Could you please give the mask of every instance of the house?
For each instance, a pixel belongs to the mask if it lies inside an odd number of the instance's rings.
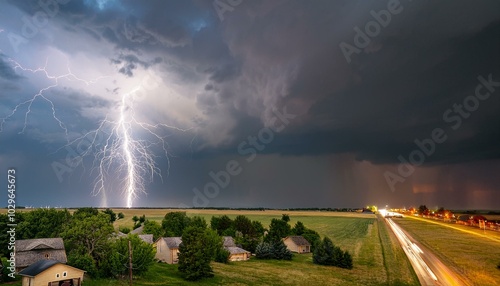
[[[230,252],[229,261],[242,261],[247,260],[250,258],[251,254],[250,252],[239,247],[235,244],[233,237],[229,236],[224,236],[223,239],[223,247]]]
[[[160,261],[165,262],[169,264],[174,264],[178,263],[179,246],[182,242],[181,237],[162,237],[157,240],[154,244],[156,248],[156,253],[155,257]]]
[[[225,249],[229,251],[230,255],[229,257],[229,261],[240,261],[249,260],[251,255],[251,253],[250,252],[239,247],[234,246],[232,247],[224,247]]]
[[[18,273],[22,276],[22,286],[47,286],[80,286],[82,282],[85,271],[66,265],[55,260],[39,260]]]
[[[139,237],[139,238],[145,242],[149,244],[153,244],[154,240],[153,242],[153,234],[141,234],[137,236]]]
[[[309,253],[311,245],[304,237],[300,236],[288,236],[282,240],[284,241],[284,242],[288,249],[293,252],[300,253]]]
[[[132,234],[138,234],[138,235],[142,234],[144,229],[144,225],[142,225],[137,228],[129,232]]]
[[[234,241],[233,237],[229,236],[223,236],[223,247],[236,247],[236,245]]]
[[[15,245],[16,269],[17,272],[25,268],[38,261],[43,260],[54,260],[64,264],[67,262],[67,258],[62,238],[39,238],[41,239],[36,239],[16,240]]]

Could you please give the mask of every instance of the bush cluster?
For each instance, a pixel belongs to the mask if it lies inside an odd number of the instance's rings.
[[[327,236],[317,246],[313,254],[313,262],[316,264],[334,266],[349,269],[353,269],[352,256],[346,251],[342,251],[339,247],[334,245],[332,241]]]
[[[292,253],[287,248],[285,244],[281,240],[273,243],[263,242],[257,245],[255,253],[256,254],[256,258],[261,259],[267,259],[288,260],[292,260]]]

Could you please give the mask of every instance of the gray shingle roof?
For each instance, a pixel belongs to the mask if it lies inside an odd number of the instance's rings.
[[[39,260],[26,268],[19,272],[19,275],[34,277],[35,276],[49,268],[56,264],[61,263],[55,260]]]
[[[167,245],[170,249],[174,248],[178,248],[182,241],[181,237],[165,237],[163,238]]]
[[[140,234],[142,235],[138,235],[140,239],[141,239],[147,243],[152,244],[153,242],[153,234]]]
[[[229,236],[224,236],[223,239],[223,246],[226,247],[236,247],[236,245],[234,241],[233,237]]]
[[[304,237],[300,236],[289,236],[284,239],[286,240],[288,238],[292,240],[297,246],[309,246],[311,245]]]
[[[237,247],[223,247],[227,250],[232,254],[251,253],[250,252],[241,248]]]
[[[129,232],[132,234],[142,234],[144,229],[144,225],[141,225],[141,226]]]
[[[21,268],[26,267],[40,260],[56,260],[62,263],[67,263],[67,258],[62,238],[42,238],[39,239],[16,240],[15,246],[16,248],[16,267]],[[46,254],[48,257],[47,259]]]

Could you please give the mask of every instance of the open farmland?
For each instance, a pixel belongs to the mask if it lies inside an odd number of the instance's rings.
[[[354,269],[350,270],[331,267],[319,266],[312,263],[312,254],[295,255],[293,261],[261,261],[253,258],[249,261],[232,263],[228,265],[213,263],[215,278],[202,280],[196,284],[209,285],[300,285],[308,283],[316,285],[418,285],[418,281],[410,265],[395,239],[386,226],[377,216],[364,214],[335,212],[291,211],[249,211],[227,210],[185,210],[189,216],[202,216],[209,222],[212,216],[227,215],[233,219],[238,215],[244,215],[251,219],[261,221],[266,228],[273,218],[280,218],[284,212],[290,215],[290,222],[292,226],[300,219],[306,226],[319,232],[321,236],[329,236],[333,241],[337,245],[353,254]],[[136,281],[135,285],[162,285],[166,283],[181,285],[192,285],[180,278],[176,265],[157,264],[153,267],[148,275]],[[135,215],[139,216],[144,215],[149,219],[161,222],[165,214],[173,210],[157,209],[116,209],[115,212],[123,212],[126,218],[115,223],[116,228],[123,226],[131,227],[133,223],[131,218]],[[98,280],[89,282],[85,285],[116,285],[127,284],[123,281]]]
[[[492,231],[485,231],[467,226],[445,223],[428,219],[415,218],[410,216],[404,219],[400,219],[394,220],[414,238],[428,248],[433,250],[436,256],[449,267],[458,273],[469,279],[469,283],[473,285],[498,285],[500,278],[500,271],[496,268],[500,260],[500,233]]]
[[[299,219],[307,227],[318,231],[321,236],[329,236],[335,244],[352,253],[354,268],[350,270],[313,264],[312,259],[312,254],[294,255],[292,261],[259,260],[253,257],[249,261],[235,262],[228,264],[212,263],[215,277],[195,282],[185,281],[177,270],[177,265],[170,265],[162,263],[155,263],[145,275],[134,280],[134,285],[269,285],[302,285],[306,284],[317,285],[418,285],[418,280],[401,248],[381,217],[369,214],[334,212],[300,211],[249,211],[227,210],[185,210],[189,216],[197,215],[205,218],[209,222],[212,216],[227,215],[233,219],[238,215],[246,215],[249,219],[261,221],[266,228],[273,218],[280,218],[283,213],[289,214],[292,227]],[[131,228],[133,224],[132,217],[145,215],[147,219],[153,220],[160,223],[166,213],[179,210],[155,209],[115,209],[115,213],[124,212],[125,218],[115,222],[115,229],[125,226]],[[127,281],[123,280],[103,279],[89,279],[84,280],[84,285],[106,286],[119,285],[128,285]],[[22,285],[19,280],[11,285]]]

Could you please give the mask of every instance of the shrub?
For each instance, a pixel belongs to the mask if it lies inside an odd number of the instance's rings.
[[[230,253],[229,251],[223,248],[219,248],[217,252],[216,253],[215,257],[215,261],[221,263],[229,263]]]
[[[261,242],[261,243],[257,245],[255,252],[256,256],[256,258],[261,259],[271,259],[274,257],[273,248],[272,244],[265,242]]]
[[[340,247],[334,245],[332,241],[326,236],[317,246],[313,254],[313,261],[315,264],[335,266],[348,269],[352,269],[353,267],[352,258],[350,254],[346,251],[345,252],[340,249]]]
[[[288,250],[286,246],[282,240],[281,240],[273,244],[273,258],[279,260],[292,260],[292,254],[290,250]]]
[[[91,255],[87,254],[80,254],[76,252],[72,251],[68,256],[68,259],[67,264],[74,267],[87,271],[87,274],[94,278],[99,276],[98,273],[95,260],[94,259]]]
[[[121,232],[125,234],[131,233],[129,232],[131,231],[130,228],[126,227],[120,227],[119,230]]]

